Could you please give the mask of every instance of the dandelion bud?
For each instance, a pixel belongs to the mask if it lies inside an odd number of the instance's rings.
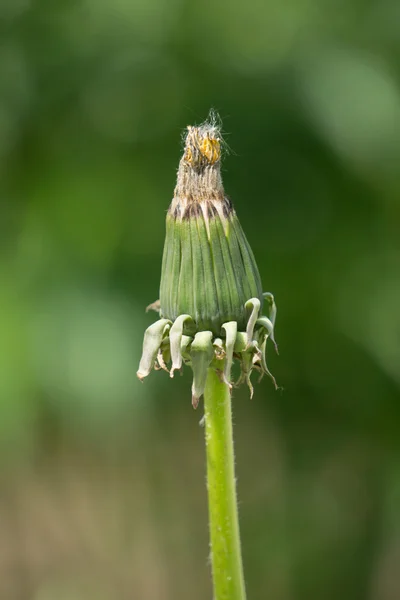
[[[243,369],[239,381],[246,381],[252,391],[250,376],[253,369],[269,375],[276,384],[266,365],[265,353],[266,341],[269,336],[274,343],[275,304],[272,294],[263,294],[259,272],[251,249],[229,198],[225,195],[220,171],[222,139],[215,117],[198,127],[188,127],[183,155],[180,161],[174,195],[166,217],[166,235],[163,255],[159,303],[155,304],[160,313],[162,323],[157,327],[151,326],[145,336],[142,360],[137,375],[142,380],[153,366],[164,368],[166,361],[172,357],[171,375],[185,363],[192,367],[194,374],[192,401],[195,408],[203,392],[208,368],[213,365],[231,387],[231,367],[234,358],[239,358]],[[268,316],[261,316],[265,295],[267,299]]]

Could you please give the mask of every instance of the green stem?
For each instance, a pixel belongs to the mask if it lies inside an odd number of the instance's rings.
[[[235,480],[233,437],[232,426],[231,398],[228,386],[221,381],[214,368],[209,368],[204,396],[205,416],[205,428],[207,463],[207,480],[210,528],[210,540],[214,595],[214,600],[245,600],[246,596],[242,562]]]

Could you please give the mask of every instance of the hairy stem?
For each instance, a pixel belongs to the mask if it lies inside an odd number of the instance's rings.
[[[231,402],[230,394],[228,386],[222,382],[213,368],[209,368],[204,396],[205,416],[205,429],[207,464],[207,480],[209,511],[211,557],[214,593],[214,600],[245,600],[246,596],[243,571],[238,516],[234,462]]]

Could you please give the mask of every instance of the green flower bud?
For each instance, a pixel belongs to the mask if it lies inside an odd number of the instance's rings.
[[[194,374],[192,401],[196,407],[204,389],[207,370],[212,364],[230,386],[232,361],[235,357],[241,361],[242,373],[238,382],[246,381],[252,391],[250,376],[253,369],[269,375],[276,384],[266,365],[265,351],[267,337],[271,338],[276,347],[274,336],[276,309],[272,294],[263,294],[259,272],[251,249],[230,200],[225,194],[220,171],[222,138],[216,120],[212,120],[198,127],[188,127],[184,151],[179,166],[175,191],[166,219],[166,235],[163,256],[160,290],[160,301],[148,307],[159,311],[161,320],[146,331],[138,378],[143,379],[153,367],[166,369],[166,363],[171,359],[170,377],[185,363],[192,367]],[[268,316],[259,315],[267,298]]]
[[[211,331],[216,335],[221,335],[221,327],[225,322],[236,321],[239,328],[246,328],[246,301],[254,297],[263,302],[261,282],[255,259],[230,201],[225,195],[220,172],[220,133],[215,127],[206,124],[199,128],[189,127],[184,154],[180,162],[174,197],[167,215],[166,235],[162,268],[160,292],[161,315],[173,321],[183,313],[190,314],[198,331]]]

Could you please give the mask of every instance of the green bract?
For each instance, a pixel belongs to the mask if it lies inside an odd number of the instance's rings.
[[[146,329],[142,357],[137,374],[141,381],[154,368],[168,370],[171,376],[185,364],[190,365],[193,371],[192,402],[195,408],[204,391],[208,367],[213,366],[231,388],[231,371],[233,360],[238,359],[241,364],[241,374],[236,384],[246,382],[253,394],[250,376],[253,369],[270,376],[276,388],[276,382],[266,365],[266,341],[269,336],[275,345],[274,334],[276,307],[272,294],[262,292],[261,280],[253,254],[230,201],[225,195],[220,172],[221,140],[219,129],[215,124],[206,123],[199,127],[188,127],[184,153],[180,162],[174,196],[166,218],[166,236],[164,248],[160,289],[160,300],[149,307],[159,311],[161,319]],[[265,303],[268,315],[260,314]]]

